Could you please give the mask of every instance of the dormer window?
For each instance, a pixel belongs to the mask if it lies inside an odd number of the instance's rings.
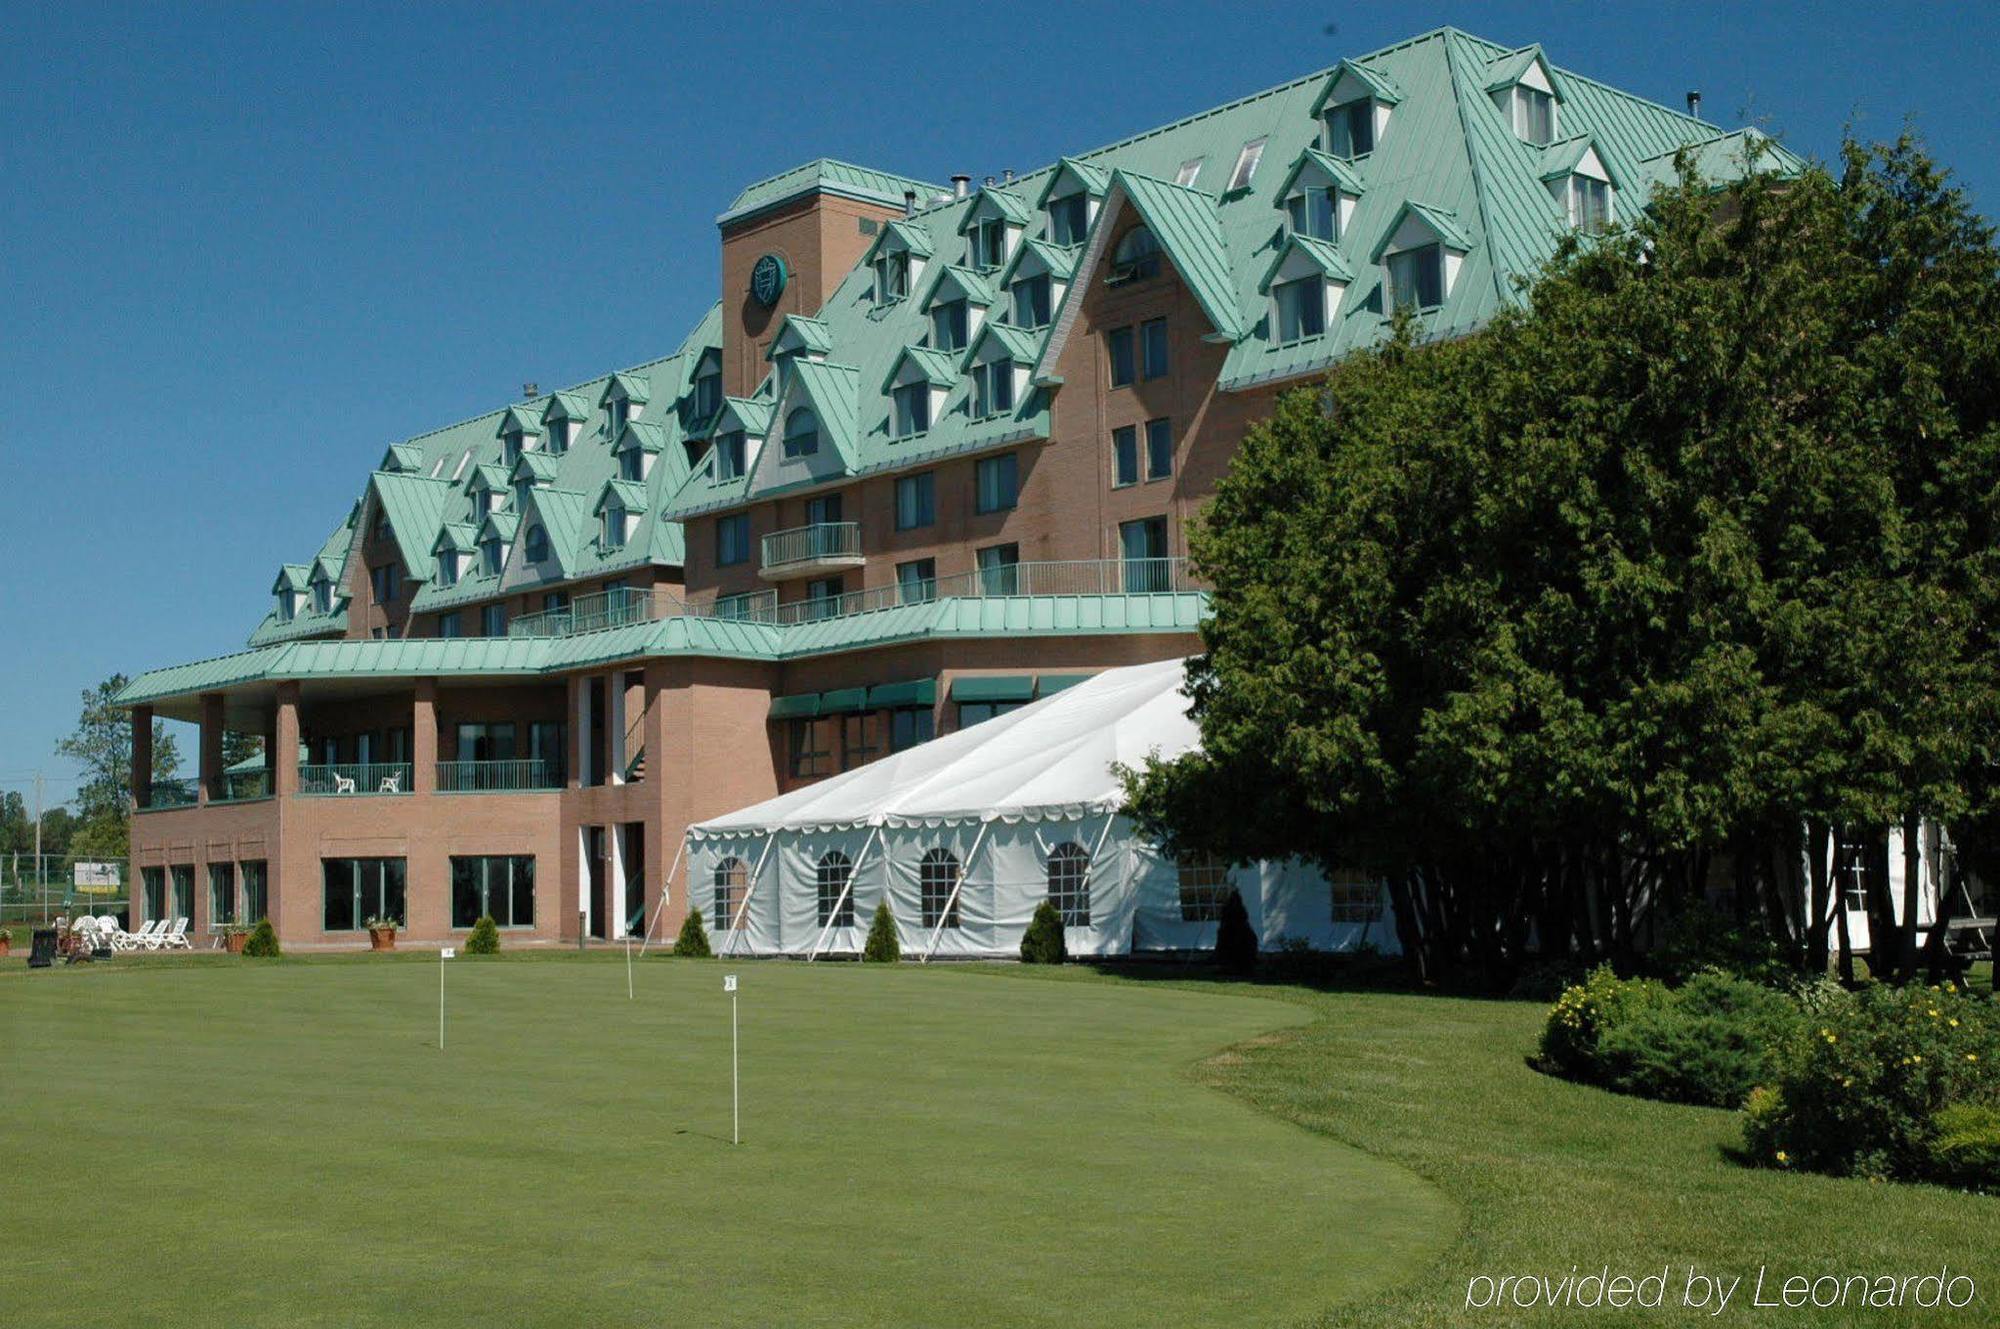
[[[1014,407],[1014,366],[1012,360],[998,359],[974,365],[972,372],[973,389],[972,412],[975,417],[984,418],[1011,411]]]
[[[1317,275],[1274,284],[1272,291],[1278,318],[1278,339],[1282,342],[1291,342],[1321,335],[1325,331],[1327,283]]]
[[[1324,117],[1327,150],[1331,155],[1348,159],[1363,157],[1373,152],[1375,144],[1375,103],[1372,98],[1363,98],[1327,109]]]
[[[1286,207],[1292,234],[1305,236],[1330,242],[1338,242],[1338,220],[1337,191],[1329,187],[1307,186],[1286,199]]]
[[[608,436],[615,439],[630,420],[630,402],[623,398],[612,398],[606,402],[608,429]]]
[[[510,469],[518,462],[523,450],[523,434],[519,431],[511,431],[502,435],[502,463]]]
[[[1537,145],[1545,145],[1555,140],[1556,116],[1555,100],[1550,93],[1521,84],[1513,89],[1514,130],[1526,142]]]
[[[930,427],[931,386],[927,381],[920,379],[897,386],[894,390],[894,420],[896,437],[905,438],[927,432]]]
[[[1228,191],[1232,193],[1250,187],[1267,139],[1261,137],[1246,142],[1241,149],[1231,176]]]
[[[630,481],[641,481],[645,478],[644,473],[645,453],[637,448],[628,448],[620,454],[620,478]]]
[[[278,616],[281,622],[289,623],[296,617],[297,609],[297,592],[288,588],[279,592],[277,598],[277,606]]]
[[[534,564],[540,564],[549,558],[549,543],[546,529],[538,523],[529,527],[524,540],[524,554],[527,561]]]
[[[962,298],[935,306],[932,311],[933,334],[932,343],[937,349],[947,351],[960,351],[964,349],[969,337],[969,310],[967,301]]]
[[[1141,224],[1128,229],[1115,248],[1109,282],[1116,284],[1153,277],[1158,274],[1160,263],[1158,242],[1148,226]]]
[[[783,441],[783,451],[786,458],[799,458],[816,454],[819,443],[819,429],[817,417],[810,408],[800,407],[792,411],[786,418]]]
[[[1387,255],[1388,283],[1392,309],[1397,311],[1435,308],[1443,303],[1445,291],[1444,250],[1440,243],[1432,243]]]
[[[611,502],[605,506],[602,512],[602,525],[600,535],[600,543],[604,549],[617,549],[623,546],[626,536],[626,513],[623,507]]]
[[[901,300],[907,297],[909,288],[909,254],[905,251],[897,251],[883,254],[876,262],[878,300],[885,302]]]
[[[548,425],[547,450],[554,455],[563,455],[567,450],[572,422],[565,419],[552,419]]]
[[[317,575],[309,587],[314,612],[321,615],[330,614],[332,609],[332,586],[330,581]]]
[[[745,431],[738,429],[719,435],[714,442],[716,454],[715,479],[720,480],[730,480],[741,477],[745,471]]]
[[[691,423],[707,422],[720,410],[722,402],[722,377],[719,365],[711,353],[706,353],[695,378],[691,398]]]
[[[1084,241],[1089,225],[1089,201],[1087,193],[1080,191],[1049,201],[1048,206],[1049,227],[1048,232],[1051,242],[1065,246],[1079,245]]]
[[[1052,317],[1052,278],[1045,272],[1016,282],[1011,287],[1013,302],[1013,320],[1016,326],[1027,328],[1039,328],[1047,325]]]
[[[504,546],[498,538],[489,538],[481,543],[481,552],[484,571],[488,576],[499,576],[504,563]]]
[[[456,550],[447,549],[439,551],[438,558],[439,578],[441,585],[448,587],[453,586],[458,582],[460,574],[460,556]]]
[[[1572,225],[1587,232],[1600,232],[1609,228],[1613,220],[1613,187],[1606,181],[1578,174],[1569,178],[1568,217]]]
[[[996,217],[980,222],[971,232],[971,258],[973,266],[982,269],[996,269],[1004,265],[1008,257],[1008,226],[1004,219]]]
[[[1560,132],[1559,92],[1552,70],[1538,45],[1531,45],[1497,58],[1486,67],[1491,76],[1485,87],[1517,138],[1532,145],[1545,146],[1555,142]]]

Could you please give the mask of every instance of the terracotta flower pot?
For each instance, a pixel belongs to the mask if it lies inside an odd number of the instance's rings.
[[[248,934],[243,932],[225,934],[224,940],[227,951],[231,954],[241,954],[247,942]]]
[[[370,928],[369,933],[371,951],[395,950],[396,930],[392,928]]]
[[[11,938],[4,937],[0,937],[0,958],[7,957],[11,952]]]

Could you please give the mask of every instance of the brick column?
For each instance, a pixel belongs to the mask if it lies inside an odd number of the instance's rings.
[[[150,787],[152,780],[154,710],[149,704],[132,707],[131,716],[130,785],[135,808],[148,808],[151,804]]]
[[[271,756],[273,792],[280,797],[295,796],[298,791],[298,751],[300,739],[299,709],[301,690],[298,681],[287,680],[277,683],[274,725],[275,748]]]
[[[199,754],[197,798],[199,803],[205,804],[222,793],[223,741],[225,722],[224,697],[217,693],[204,693],[199,697]]]
[[[434,792],[437,786],[438,730],[436,711],[437,681],[433,678],[415,679],[412,720],[413,792],[420,795]]]

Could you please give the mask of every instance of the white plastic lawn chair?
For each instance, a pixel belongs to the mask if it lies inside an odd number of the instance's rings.
[[[163,920],[147,920],[138,932],[129,934],[129,948],[136,950],[150,950],[155,948],[156,933],[164,926]]]
[[[398,772],[383,777],[378,788],[378,793],[387,794],[396,794],[400,792],[400,773]]]
[[[115,952],[125,949],[126,935],[120,927],[115,917],[107,914],[97,918],[99,938],[104,945]]]
[[[336,794],[353,794],[357,792],[356,780],[352,777],[336,775],[334,781]]]
[[[159,944],[161,949],[174,950],[191,950],[192,946],[186,934],[189,920],[183,917],[175,920],[171,928],[163,933]]]

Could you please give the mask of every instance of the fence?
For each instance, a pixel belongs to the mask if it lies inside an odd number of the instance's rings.
[[[25,945],[23,930],[51,924],[57,917],[110,914],[125,922],[129,916],[132,879],[128,860],[45,854],[38,859],[32,852],[16,852],[0,857],[0,926],[15,930],[15,942]]]

